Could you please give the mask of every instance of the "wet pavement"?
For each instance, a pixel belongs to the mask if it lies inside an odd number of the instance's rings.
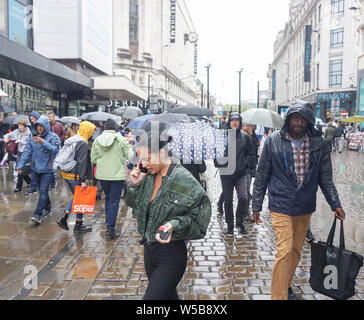
[[[23,192],[17,195],[12,192],[14,185],[10,172],[3,170],[0,173],[0,299],[61,300],[85,299],[90,300],[115,300],[142,299],[148,283],[144,268],[142,248],[139,244],[136,225],[130,210],[122,202],[116,228],[121,231],[120,239],[113,241],[105,241],[105,216],[103,212],[103,200],[97,203],[97,214],[86,216],[85,223],[92,226],[94,232],[76,237],[73,231],[75,217],[71,217],[69,233],[60,229],[56,223],[71,195],[60,179],[56,189],[50,193],[54,212],[37,227],[29,225],[37,200],[37,194],[26,197]],[[216,205],[221,189],[219,178],[210,162],[207,171],[208,190],[213,206],[213,214],[206,239],[190,242],[188,252],[188,267],[178,289],[181,299],[218,300],[263,300],[270,299],[270,281],[275,252],[275,239],[266,204],[262,215],[263,225],[246,224],[249,236],[244,238],[235,231],[235,239],[228,240],[221,234],[225,224],[216,217]],[[333,154],[334,179],[347,215],[345,226],[347,248],[364,255],[364,153],[349,152],[342,154]],[[329,299],[313,291],[308,283],[310,263],[310,245],[306,243],[304,247],[301,262],[296,272],[293,289],[300,299],[311,300]],[[312,230],[317,239],[325,240],[333,221],[333,215],[320,190],[318,197],[318,205],[311,224]],[[29,274],[28,266],[37,267],[38,289],[28,289],[24,285],[24,280]],[[351,299],[364,299],[364,268],[357,278],[356,295]]]

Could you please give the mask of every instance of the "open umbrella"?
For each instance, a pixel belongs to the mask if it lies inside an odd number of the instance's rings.
[[[128,107],[120,107],[116,109],[111,112],[113,114],[118,116],[122,116],[125,111]]]
[[[146,121],[142,127],[144,130],[149,131],[151,128],[151,122],[162,122],[170,124],[177,123],[190,123],[194,122],[192,118],[184,114],[163,113],[162,113]]]
[[[186,164],[195,163],[195,164],[202,163],[203,160],[220,159],[224,157],[225,151],[228,141],[228,136],[226,130],[218,130],[213,128],[204,122],[199,121],[194,123],[173,123],[168,132],[173,138],[172,142],[169,145],[169,151],[171,151],[174,156],[181,160]]]
[[[282,117],[277,113],[273,111],[266,109],[260,109],[254,108],[246,111],[241,114],[244,123],[263,126],[267,128],[280,129],[284,126],[284,121]]]
[[[7,107],[9,106],[0,105],[0,112],[4,113],[8,113],[15,112],[15,109],[13,108]]]
[[[75,124],[79,125],[81,122],[81,120],[76,117],[69,116],[65,116],[60,119],[60,122],[67,124]]]
[[[169,113],[176,113],[185,114],[189,116],[196,116],[200,117],[207,116],[215,116],[215,115],[210,109],[204,108],[199,107],[191,105],[186,105],[188,106],[183,106],[174,108],[169,111]]]
[[[147,121],[155,117],[155,115],[147,115],[140,117],[136,118],[129,123],[127,127],[127,128],[132,129],[141,129],[145,123]]]
[[[28,115],[18,115],[16,116],[10,116],[6,118],[2,121],[3,124],[16,125],[17,125],[20,120],[25,120],[29,126],[30,123]]]
[[[143,111],[140,108],[136,107],[127,107],[122,115],[123,118],[126,119],[134,119],[140,117],[144,115]]]
[[[90,113],[86,113],[81,116],[80,119],[83,121],[87,120],[88,121],[101,121],[105,122],[110,118],[114,120],[118,123],[120,124],[121,123],[121,119],[120,116],[117,116],[109,113],[101,112],[92,112]]]

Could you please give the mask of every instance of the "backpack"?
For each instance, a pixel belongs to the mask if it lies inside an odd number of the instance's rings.
[[[54,161],[53,168],[55,171],[58,169],[63,172],[70,172],[75,168],[77,164],[77,160],[74,160],[75,154],[75,149],[78,141],[74,142],[65,144],[60,151]]]

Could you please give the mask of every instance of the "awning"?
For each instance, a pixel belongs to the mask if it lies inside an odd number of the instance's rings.
[[[148,94],[131,80],[124,76],[100,76],[92,78],[94,82],[93,93],[98,96],[104,97],[110,100],[148,100]]]
[[[45,57],[4,37],[0,36],[0,77],[13,81],[41,89],[44,89],[62,93],[68,93],[92,88],[92,79],[61,64]]]

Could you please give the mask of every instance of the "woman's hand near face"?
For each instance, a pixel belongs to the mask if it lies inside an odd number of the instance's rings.
[[[129,175],[130,180],[133,185],[136,185],[142,182],[144,178],[145,178],[147,174],[141,172],[139,168],[141,161],[140,161],[135,169],[130,172]]]

